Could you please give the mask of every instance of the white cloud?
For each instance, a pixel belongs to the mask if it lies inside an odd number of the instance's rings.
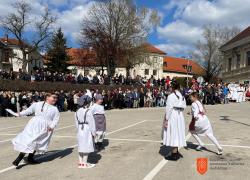
[[[194,43],[198,40],[202,38],[202,26],[210,24],[226,26],[237,26],[242,29],[243,29],[250,25],[249,13],[250,11],[250,0],[189,0],[172,0],[164,7],[167,11],[171,10],[175,13],[172,15],[173,19],[170,23],[163,25],[157,29],[157,33],[159,38],[164,42],[158,46],[166,49],[168,54],[189,54],[190,49],[194,49]],[[186,47],[189,46],[189,48]]]
[[[56,28],[61,27],[62,27],[63,32],[65,33],[68,38],[72,39],[71,41],[75,42],[78,34],[80,30],[80,24],[83,17],[87,15],[88,10],[93,3],[93,1],[87,0],[27,0],[31,5],[32,9],[31,16],[30,16],[32,20],[38,19],[41,14],[43,9],[47,7],[49,7],[53,14],[57,17],[57,21],[54,27]],[[0,9],[0,17],[3,17],[12,12],[13,12],[13,9],[11,5],[12,4],[18,1],[14,0],[1,0]],[[65,6],[65,8],[58,8],[62,6]]]
[[[184,52],[186,53],[182,53],[182,55],[187,57],[192,54],[192,53],[194,50],[192,46],[188,45],[181,44],[175,43],[167,43],[165,44],[160,44],[156,46],[158,48],[162,50],[168,54],[169,55],[173,55],[177,56],[180,55],[180,52]]]
[[[202,30],[199,27],[191,26],[184,22],[180,20],[177,20],[177,21],[170,23],[163,27],[160,27],[157,29],[159,37],[162,39],[164,39],[167,41],[178,43],[191,44],[197,42],[201,37]]]

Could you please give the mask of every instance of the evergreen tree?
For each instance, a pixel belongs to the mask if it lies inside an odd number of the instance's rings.
[[[51,40],[47,55],[49,61],[48,68],[50,71],[65,72],[67,71],[67,66],[68,66],[67,62],[69,59],[69,58],[66,51],[67,49],[66,43],[66,39],[60,27],[54,34]]]

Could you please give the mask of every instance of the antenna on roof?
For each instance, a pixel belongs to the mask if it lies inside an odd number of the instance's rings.
[[[4,37],[5,35],[4,39],[4,42],[7,43],[8,41],[8,33],[5,33]]]

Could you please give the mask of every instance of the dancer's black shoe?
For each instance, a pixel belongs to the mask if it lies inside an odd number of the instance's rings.
[[[180,158],[179,157],[178,153],[173,153],[169,156],[165,156],[165,159],[168,160],[172,161],[176,161]]]
[[[26,153],[20,153],[18,156],[12,163],[14,166],[18,166],[22,159],[24,158],[25,154]]]

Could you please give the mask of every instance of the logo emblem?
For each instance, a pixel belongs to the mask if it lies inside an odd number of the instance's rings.
[[[197,166],[197,171],[202,175],[204,175],[207,171],[208,163],[208,159],[206,158],[197,158],[196,164]]]

